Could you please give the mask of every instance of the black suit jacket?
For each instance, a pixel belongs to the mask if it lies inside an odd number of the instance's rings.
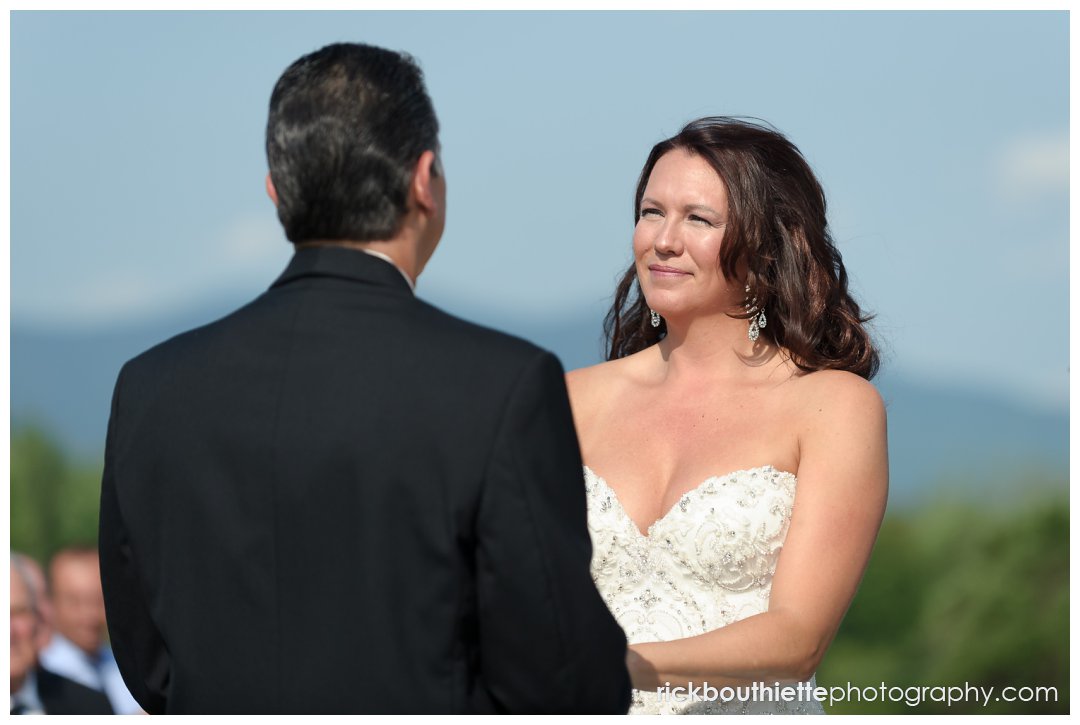
[[[38,666],[35,673],[37,694],[47,715],[78,715],[82,714],[101,715],[109,715],[114,714],[107,695]]]
[[[626,712],[629,700],[624,637],[591,582],[581,461],[559,363],[552,355],[521,340],[456,319],[415,298],[398,270],[383,260],[343,247],[300,248],[282,277],[260,298],[227,317],[161,344],[124,365],[114,392],[102,489],[100,532],[101,567],[112,646],[126,683],[147,712]]]

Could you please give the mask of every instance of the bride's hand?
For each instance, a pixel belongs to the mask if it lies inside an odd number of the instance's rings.
[[[632,645],[627,648],[626,662],[633,688],[641,690],[655,690],[659,685],[657,671],[650,661],[640,652],[637,645]]]

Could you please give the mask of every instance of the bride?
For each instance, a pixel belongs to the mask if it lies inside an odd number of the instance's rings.
[[[635,200],[634,262],[620,282],[606,326],[610,339],[608,362],[568,374],[568,386],[584,459],[594,580],[629,639],[628,664],[635,689],[631,712],[823,712],[812,692],[814,675],[856,591],[878,531],[887,498],[886,416],[881,398],[869,382],[879,363],[859,308],[848,292],[846,272],[827,231],[823,190],[799,151],[782,135],[762,125],[729,118],[703,118],[654,147],[641,174]]]

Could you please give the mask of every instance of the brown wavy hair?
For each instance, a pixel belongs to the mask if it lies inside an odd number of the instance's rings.
[[[870,380],[879,368],[879,356],[864,325],[870,320],[848,292],[847,273],[827,227],[825,195],[822,188],[800,151],[784,136],[763,122],[727,117],[706,117],[687,124],[677,135],[653,146],[639,178],[634,203],[635,225],[639,217],[641,200],[655,163],[667,152],[681,148],[708,161],[726,186],[730,211],[717,265],[726,280],[736,280],[739,261],[746,263],[747,300],[766,312],[767,324],[759,333],[788,353],[793,363],[806,372],[828,369],[847,370]],[[620,359],[655,344],[666,335],[666,321],[653,328],[633,262],[618,284],[613,304],[604,321],[604,331],[608,341],[607,360]],[[731,313],[732,317],[749,319],[749,313]]]

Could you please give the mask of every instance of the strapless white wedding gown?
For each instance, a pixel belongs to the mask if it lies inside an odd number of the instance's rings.
[[[626,513],[610,485],[585,466],[589,529],[593,545],[592,576],[603,598],[632,643],[673,640],[698,635],[767,610],[773,573],[789,526],[796,485],[796,476],[769,466],[737,471],[708,479],[687,493],[643,534]],[[801,687],[802,697],[785,703],[783,696],[759,695],[757,699],[738,699],[739,691],[724,691],[713,701],[704,698],[714,693],[701,690],[701,700],[680,692],[681,702],[672,695],[634,690],[630,714],[727,713],[824,713],[820,703],[807,697],[808,687]],[[794,697],[799,691],[792,689],[787,696]]]

